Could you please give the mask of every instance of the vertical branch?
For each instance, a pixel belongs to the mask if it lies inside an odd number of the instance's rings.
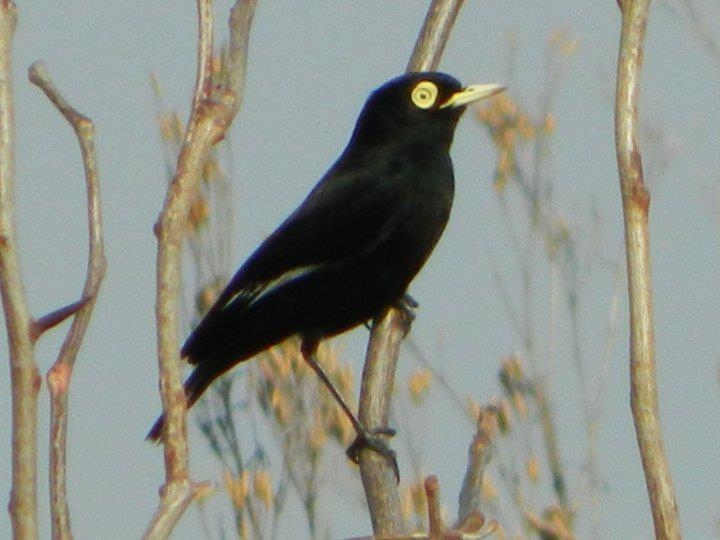
[[[370,431],[387,426],[395,373],[401,341],[408,326],[404,316],[399,310],[391,308],[375,321],[368,346],[362,381],[359,408],[359,420]],[[365,450],[359,453],[359,463],[374,532],[377,536],[398,533],[402,527],[399,495],[394,471],[386,460],[377,458],[373,452]],[[408,71],[435,70],[463,0],[433,0],[417,40],[407,68]]]
[[[662,539],[680,539],[681,535],[675,494],[668,462],[664,450],[659,420],[650,267],[648,221],[650,196],[644,181],[640,149],[637,141],[639,84],[643,58],[643,46],[650,0],[618,0],[622,13],[622,23],[617,72],[615,123],[616,148],[624,214],[630,318],[630,354],[631,406],[654,522],[656,537]]]
[[[213,47],[213,11],[212,0],[196,0],[197,13],[198,17],[198,41],[196,54],[197,58],[196,79],[189,121],[187,127],[189,139],[189,132],[194,125],[194,117],[200,113],[201,105],[203,101],[210,98],[212,87],[212,81],[211,70]]]
[[[403,313],[395,308],[390,308],[374,322],[370,339],[368,345],[363,373],[359,405],[359,422],[370,430],[388,425],[390,407],[394,386],[394,381],[401,343],[408,324]],[[402,527],[402,516],[395,472],[386,459],[373,451],[361,450],[359,454],[359,466],[374,533],[379,536],[399,533]]]
[[[106,267],[106,262],[103,249],[102,224],[97,163],[94,142],[94,126],[92,121],[71,107],[58,92],[51,81],[43,63],[35,62],[29,70],[29,79],[42,90],[75,130],[81,149],[86,182],[88,233],[89,241],[86,277],[81,300],[65,309],[76,314],[56,359],[47,376],[51,400],[50,470],[50,491],[52,527],[53,538],[72,538],[66,494],[66,448],[68,401],[68,393],[73,366],[88,325]],[[36,335],[41,330],[36,328]]]
[[[161,503],[143,538],[151,539],[167,537],[189,504],[204,486],[191,483],[189,478],[186,421],[186,402],[180,372],[178,349],[182,251],[190,203],[198,189],[201,173],[211,147],[224,136],[238,109],[243,89],[248,36],[256,1],[237,1],[233,8],[230,23],[230,53],[233,57],[232,65],[242,72],[231,79],[231,83],[215,91],[212,87],[210,67],[213,40],[212,0],[197,0],[199,23],[197,80],[185,140],[178,159],[176,171],[170,183],[164,205],[156,226],[156,233],[158,241],[156,309],[160,387],[165,420],[163,434],[166,477]]]
[[[37,489],[36,485],[37,437],[36,431],[37,411],[37,393],[41,384],[35,360],[32,333],[32,320],[28,310],[21,276],[14,216],[13,186],[14,182],[14,109],[12,91],[12,43],[17,17],[15,4],[10,0],[0,0],[0,291],[8,337],[12,394],[12,486],[9,508],[15,538],[32,539],[38,537],[37,520]]]
[[[162,211],[156,224],[156,234],[158,243],[156,312],[160,389],[165,419],[163,437],[166,474],[166,491],[172,486],[179,489],[183,484],[185,497],[190,495],[188,476],[188,455],[185,418],[186,407],[178,354],[179,326],[178,322],[183,236],[190,201],[197,190],[200,177],[200,171],[206,156],[215,139],[214,115],[209,113],[214,104],[208,102],[206,89],[211,85],[209,66],[211,61],[213,37],[212,32],[212,0],[197,0],[198,23],[197,72],[191,112],[186,130],[186,137],[178,161],[174,176],[170,183]]]
[[[228,89],[235,94],[234,113],[240,108],[244,94],[250,33],[251,26],[258,0],[238,0],[231,9],[229,22],[230,30],[230,38],[228,46],[227,69],[228,76],[227,83]]]

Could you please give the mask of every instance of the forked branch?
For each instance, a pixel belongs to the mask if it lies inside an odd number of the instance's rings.
[[[211,147],[224,137],[239,107],[244,85],[249,31],[257,0],[237,1],[230,12],[230,64],[236,72],[222,88],[213,88],[210,69],[213,49],[213,25],[212,4],[211,0],[197,0],[198,22],[197,77],[188,126],[174,176],[170,183],[162,211],[156,225],[156,234],[158,239],[156,312],[160,385],[165,421],[163,435],[166,477],[160,505],[146,531],[144,538],[166,538],[192,500],[202,490],[203,484],[194,484],[189,480],[186,422],[186,403],[181,377],[178,350],[182,251],[190,204],[198,189],[201,173]]]
[[[103,248],[102,225],[98,171],[94,140],[94,126],[91,120],[71,107],[54,86],[43,63],[37,62],[30,67],[29,80],[41,89],[74,129],[80,145],[86,181],[88,237],[89,241],[86,277],[81,300],[54,312],[35,322],[34,329],[36,337],[68,316],[75,316],[54,364],[46,376],[51,399],[50,463],[50,492],[52,528],[53,538],[64,539],[72,537],[66,490],[66,459],[69,385],[76,357],[88,326],[106,268],[106,261]]]

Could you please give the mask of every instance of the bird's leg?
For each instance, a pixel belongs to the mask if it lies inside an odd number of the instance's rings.
[[[363,448],[371,448],[387,459],[393,468],[396,477],[399,482],[399,472],[395,452],[389,448],[382,437],[390,437],[395,434],[395,430],[391,428],[382,428],[370,431],[365,428],[353,413],[337,389],[324,372],[318,363],[316,354],[318,345],[317,341],[302,340],[301,350],[303,357],[307,363],[319,377],[352,424],[357,434],[356,439],[346,451],[347,456],[357,464],[359,460],[359,451]]]
[[[303,355],[305,360],[318,376],[330,392],[335,400],[340,406],[345,414],[351,422],[354,428],[357,432],[361,432],[365,430],[344,400],[337,389],[324,372],[318,363],[315,352],[306,355],[303,350]]]

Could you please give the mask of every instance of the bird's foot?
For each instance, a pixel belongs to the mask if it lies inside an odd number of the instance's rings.
[[[394,473],[397,483],[400,479],[399,472],[395,451],[390,448],[386,441],[390,437],[394,436],[396,432],[391,428],[380,428],[372,431],[364,430],[359,432],[356,438],[346,451],[346,455],[355,463],[359,463],[360,456],[360,452],[365,449],[370,449],[374,451],[384,458],[390,465]]]
[[[406,307],[404,309],[413,310],[419,307],[419,303],[409,294],[405,293],[399,302],[401,305],[401,310],[403,305]]]
[[[392,305],[403,314],[405,321],[404,335],[408,334],[411,326],[416,317],[415,309],[419,307],[419,303],[408,294],[405,294]],[[367,330],[371,331],[373,327],[373,323],[369,320],[365,320],[363,324]]]
[[[416,314],[415,310],[419,307],[419,304],[413,297],[406,293],[395,303],[395,307],[402,312],[405,322],[404,334],[406,335],[409,333],[412,324],[416,318]]]

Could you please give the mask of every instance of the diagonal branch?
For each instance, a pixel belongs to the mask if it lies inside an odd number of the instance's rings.
[[[35,319],[32,323],[31,331],[33,342],[37,341],[43,333],[59,325],[74,315],[88,302],[89,298],[84,298],[59,308],[39,318]]]
[[[459,502],[458,517],[455,526],[457,528],[474,517],[480,514],[482,495],[481,491],[486,468],[490,460],[493,441],[498,432],[497,409],[491,406],[482,409],[478,412],[476,431],[470,446],[468,464],[458,501]]]
[[[197,80],[185,140],[179,156],[175,174],[169,186],[163,209],[156,225],[156,234],[158,239],[156,308],[160,388],[165,419],[163,435],[166,477],[160,505],[146,531],[144,538],[164,538],[168,536],[182,514],[193,499],[202,489],[203,485],[194,484],[189,480],[186,422],[186,401],[181,378],[178,350],[179,324],[178,320],[181,280],[181,259],[189,207],[198,189],[202,168],[213,145],[223,138],[238,109],[243,91],[248,36],[256,4],[255,0],[237,1],[233,8],[230,23],[230,52],[232,64],[240,74],[232,78],[230,84],[216,91],[212,87],[211,70],[213,35],[212,0],[197,0],[199,23]]]
[[[62,321],[64,317],[75,315],[71,326],[62,345],[55,362],[46,376],[51,399],[50,470],[50,494],[53,538],[72,538],[66,492],[66,459],[69,385],[76,357],[88,326],[106,268],[102,234],[102,218],[100,201],[98,171],[94,141],[94,126],[92,121],[71,107],[55,88],[42,62],[35,62],[29,69],[29,80],[41,89],[74,129],[80,145],[86,181],[88,233],[89,239],[87,272],[81,300],[54,312],[36,322],[34,326],[37,334]]]
[[[443,52],[456,18],[465,0],[433,0],[427,14],[415,44],[414,49],[406,69],[407,72],[424,71],[437,69]]]
[[[640,148],[638,142],[638,112],[639,86],[643,55],[643,46],[650,0],[618,0],[622,15],[622,26],[618,58],[615,121],[616,149],[624,213],[630,319],[630,354],[631,406],[654,522],[656,537],[660,539],[680,539],[681,535],[675,494],[669,466],[664,450],[659,418],[650,265],[648,224],[650,195],[644,181]]]

